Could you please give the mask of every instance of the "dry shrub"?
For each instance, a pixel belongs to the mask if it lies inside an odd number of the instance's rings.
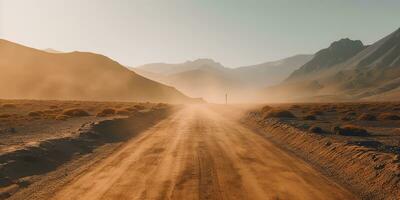
[[[97,113],[97,115],[95,116],[102,117],[112,115],[114,115],[116,113],[115,109],[111,108],[105,108],[107,109],[103,109],[101,112]]]
[[[8,103],[7,104],[3,104],[2,107],[5,108],[14,108],[18,107],[14,104]]]
[[[64,115],[72,117],[77,117],[90,116],[90,114],[86,111],[82,109],[78,108],[70,108],[72,109],[67,109],[63,111],[62,115]]]
[[[67,120],[69,117],[70,116],[64,115],[59,115],[54,118],[57,120]]]
[[[130,111],[129,111],[125,109],[121,110],[116,111],[116,114],[119,115],[130,115]]]
[[[400,120],[400,116],[397,115],[392,113],[382,113],[377,117],[381,120]]]
[[[50,114],[52,114],[57,113],[63,111],[60,109],[46,109],[48,110],[44,110],[43,113]]]
[[[310,115],[323,115],[324,114],[323,111],[317,110],[313,110],[308,113]]]
[[[54,105],[49,106],[50,109],[55,109],[59,107],[55,105]]]
[[[134,107],[129,107],[124,110],[126,110],[130,112],[134,112],[138,110]]]
[[[377,119],[375,115],[367,113],[365,113],[361,114],[358,118],[358,120],[369,121],[373,121]]]
[[[400,111],[400,107],[395,107],[391,110],[396,111]]]
[[[160,108],[166,108],[169,106],[167,104],[163,103],[158,103],[158,105],[157,103],[155,107]]]
[[[332,128],[332,131],[334,134],[346,136],[368,136],[369,134],[367,130],[358,126],[352,125],[344,125],[342,126],[336,126]]]
[[[324,132],[322,128],[318,126],[311,126],[308,130],[309,132],[316,133],[320,134]]]
[[[146,109],[146,107],[142,105],[134,105],[133,107],[138,110],[142,110]]]
[[[317,119],[315,115],[307,115],[302,118],[305,120],[316,120]]]
[[[265,113],[263,117],[264,119],[269,118],[296,118],[294,114],[287,110],[281,109],[275,109],[271,110]]]
[[[349,115],[347,114],[343,116],[340,118],[342,121],[349,121],[354,119],[354,116],[353,115]]]
[[[265,113],[270,111],[271,109],[272,111],[272,107],[267,105],[265,107],[264,105],[261,109],[261,113]]]
[[[346,112],[346,115],[352,116],[356,116],[357,114],[357,113],[353,111],[350,111]]]
[[[42,116],[43,114],[43,112],[41,111],[31,111],[33,112],[29,112],[28,115],[32,117]]]
[[[299,105],[295,105],[297,104],[293,105],[288,109],[298,109],[302,107]]]
[[[12,116],[13,115],[7,114],[0,114],[0,118],[8,118]]]

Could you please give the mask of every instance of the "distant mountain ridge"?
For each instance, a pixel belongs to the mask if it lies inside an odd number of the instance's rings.
[[[230,95],[232,100],[242,102],[246,99],[252,99],[256,91],[269,85],[276,84],[283,80],[293,71],[311,59],[313,55],[297,55],[282,60],[255,65],[236,68],[228,68],[217,62],[211,59],[199,59],[182,63],[176,64],[156,63],[144,65],[131,69],[137,73],[148,78],[152,79],[177,88],[184,93],[196,97],[203,97],[208,100],[214,102],[224,102],[226,92]]]
[[[147,64],[140,66],[134,68],[137,68],[148,72],[166,75],[174,74],[186,71],[195,70],[196,70],[203,67],[208,67],[217,69],[221,69],[225,68],[225,67],[211,59],[201,58],[203,59],[197,59],[193,61],[187,61],[183,63],[175,64],[159,63],[155,63]]]
[[[0,39],[0,53],[1,57],[0,62],[0,98],[34,99],[87,100],[132,101],[143,101],[158,102],[179,103],[196,101],[184,95],[175,89],[161,84],[143,77],[127,69],[118,63],[102,55],[84,52],[58,53],[51,53],[27,47],[8,41]]]

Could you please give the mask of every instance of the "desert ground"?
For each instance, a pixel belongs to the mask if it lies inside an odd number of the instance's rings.
[[[167,108],[166,104],[115,102],[57,101],[21,100],[0,100],[0,153],[0,198],[6,198],[23,188],[36,182],[48,173],[84,155],[90,155],[101,146],[107,146],[110,150],[114,148],[128,135],[136,134],[162,117],[161,111]],[[120,133],[114,130],[110,137],[98,131],[94,133],[88,132],[96,127],[102,127],[104,123],[117,121],[126,118],[141,119],[129,123],[133,128],[120,129]],[[120,121],[119,126],[123,127]],[[160,116],[152,116],[158,114]]]
[[[2,141],[1,156],[1,198],[7,199],[395,199],[398,183],[398,143],[399,135],[396,131],[400,125],[397,117],[399,103],[276,104],[264,105],[227,105],[209,104],[175,105],[144,103],[110,102],[2,100],[1,115]],[[336,159],[343,164],[318,162],[325,155],[315,155],[308,149],[315,146],[295,137],[305,135],[314,137],[308,141],[322,141],[325,147],[344,143],[362,148],[368,153],[374,153],[376,163],[362,163],[366,166],[356,165],[361,154],[350,162]],[[294,133],[295,142],[285,136],[292,136],[294,128],[302,133]],[[350,178],[344,178],[335,167],[343,167],[343,174]],[[332,145],[326,145],[326,138],[332,139]],[[297,142],[303,145],[295,149],[291,148]],[[335,152],[341,154],[341,146],[337,147]],[[358,148],[351,148],[351,152],[359,152]],[[375,174],[369,173],[369,165]],[[351,162],[350,170],[345,167]],[[341,156],[346,159],[348,152]],[[388,188],[392,193],[384,193]],[[389,164],[386,158],[391,155]],[[364,170],[366,174],[356,173]],[[67,114],[74,110],[76,114]],[[274,128],[283,128],[282,132]],[[368,182],[360,183],[365,178]],[[277,123],[269,125],[273,121]]]

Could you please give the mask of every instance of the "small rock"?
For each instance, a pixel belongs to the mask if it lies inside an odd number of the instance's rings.
[[[333,142],[327,141],[325,144],[325,146],[330,146],[332,143]]]
[[[8,130],[12,133],[16,133],[16,129],[13,127],[12,127]]]
[[[393,163],[395,163],[400,162],[400,157],[397,153],[397,155],[395,155],[393,159]]]
[[[375,166],[374,169],[377,170],[383,169],[385,166],[384,164],[379,164]]]

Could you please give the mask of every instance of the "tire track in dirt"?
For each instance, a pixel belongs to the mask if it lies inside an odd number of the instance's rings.
[[[194,199],[355,199],[355,197],[343,188],[328,180],[318,172],[302,161],[287,154],[263,138],[236,122],[225,119],[215,111],[203,105],[186,107],[135,138],[129,141],[120,149],[109,157],[100,162],[59,190],[52,199]]]

